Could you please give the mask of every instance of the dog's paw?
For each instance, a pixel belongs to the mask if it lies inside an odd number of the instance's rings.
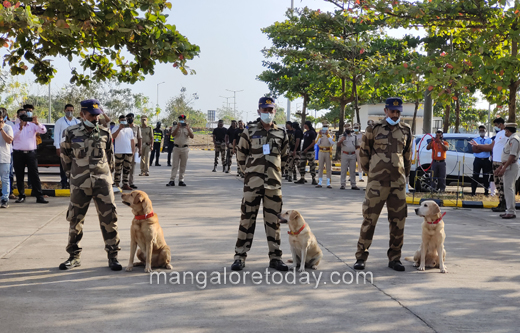
[[[420,271],[425,271],[425,267],[421,265],[422,266],[420,266],[416,269]]]
[[[165,267],[165,268],[170,270],[174,268],[173,267],[171,264],[167,264]]]
[[[150,268],[145,268],[144,271],[146,273],[151,273],[152,271],[152,269]]]
[[[305,271],[305,267],[301,267],[297,270],[300,272],[304,272]]]
[[[419,265],[419,263],[418,262],[414,262],[413,265],[413,267],[418,267]]]
[[[444,268],[440,269],[440,273],[448,273],[447,267],[445,266]]]
[[[132,272],[133,270],[133,265],[131,266],[127,266],[125,270],[127,272]]]
[[[310,267],[314,270],[317,270],[318,266],[316,265],[314,265]]]

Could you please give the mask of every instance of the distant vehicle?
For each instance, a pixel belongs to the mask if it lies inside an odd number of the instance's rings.
[[[56,153],[56,149],[54,145],[54,124],[42,124],[47,128],[47,132],[44,134],[40,134],[41,142],[37,147],[37,151],[38,167],[59,167],[60,163],[61,163],[60,158]]]
[[[445,133],[443,136],[445,141],[449,142],[449,148],[446,154],[446,185],[449,186],[459,185],[470,186],[473,173],[473,167],[474,157],[472,147],[469,142],[478,137],[478,133],[472,134]],[[432,160],[432,150],[426,150],[427,146],[432,139],[429,135],[423,140],[424,134],[414,136],[413,147],[412,163],[409,181],[409,185],[419,192],[424,191],[430,191],[432,185],[432,176],[430,171],[430,167]],[[417,178],[417,184],[415,183]]]

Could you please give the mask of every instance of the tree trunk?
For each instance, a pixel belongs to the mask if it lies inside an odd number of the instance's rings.
[[[342,101],[340,101],[340,106],[339,125],[339,133],[343,133],[344,131],[345,110],[346,103]],[[342,90],[342,99],[344,98],[346,90],[346,80],[343,78],[341,78]]]
[[[516,98],[517,88],[518,88],[516,83],[512,82],[509,86],[509,118],[506,122],[516,122]]]
[[[303,104],[301,118],[301,125],[300,123],[302,130],[303,130],[306,119],[306,112],[308,101],[308,97],[307,95],[303,95]]]
[[[361,125],[359,111],[358,103],[358,99],[357,86],[356,79],[354,79],[353,82],[353,87],[355,95],[354,105],[354,109],[356,114],[357,122],[358,123]]]
[[[455,118],[455,133],[460,133],[459,129],[460,125],[460,103],[458,94],[454,94],[457,98],[457,100],[455,100],[455,111],[456,115]]]
[[[419,103],[419,101],[417,101],[413,104],[415,105],[413,118],[412,125],[412,133],[415,134],[416,134],[416,119]]]
[[[448,103],[445,107],[445,115],[443,128],[443,132],[446,133],[447,133],[450,125],[450,106]]]

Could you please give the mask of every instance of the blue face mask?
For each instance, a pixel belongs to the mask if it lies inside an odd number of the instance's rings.
[[[387,117],[386,120],[388,124],[393,126],[398,124],[400,121],[400,117],[397,121],[393,121],[390,117]]]
[[[29,111],[27,112],[26,113],[27,117],[32,117],[33,113],[34,112]]]
[[[272,113],[260,113],[260,117],[262,122],[266,124],[271,124],[273,122],[275,115]]]

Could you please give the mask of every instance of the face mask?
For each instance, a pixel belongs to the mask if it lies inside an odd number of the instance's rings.
[[[322,128],[321,132],[323,133],[321,134],[326,134],[326,133],[328,130],[328,128]]]
[[[33,112],[29,112],[31,111],[27,112],[26,114],[28,117],[32,117],[33,116]]]
[[[393,121],[390,117],[387,117],[386,120],[389,125],[397,125],[400,121],[400,117],[397,121]]]
[[[352,133],[350,130],[346,130],[346,134],[349,135]]]
[[[359,130],[359,128],[354,128],[354,132],[358,132]]]
[[[272,113],[260,113],[260,115],[261,121],[265,123],[266,124],[271,124],[273,122],[274,118],[275,115]]]
[[[96,120],[93,122],[91,122],[85,119],[84,122],[85,126],[93,128],[96,127],[97,123],[97,120]]]
[[[128,124],[132,124],[134,121],[133,117],[132,119],[127,119]]]
[[[127,125],[127,121],[120,121],[120,124],[125,125]]]
[[[501,130],[500,128],[495,126],[494,129],[497,133],[498,132]]]
[[[178,121],[182,124],[186,122],[183,120]]]
[[[482,136],[482,139],[485,135],[485,132],[479,132],[481,138]]]
[[[67,118],[72,118],[73,116],[73,112],[71,111],[66,111],[65,114]]]

